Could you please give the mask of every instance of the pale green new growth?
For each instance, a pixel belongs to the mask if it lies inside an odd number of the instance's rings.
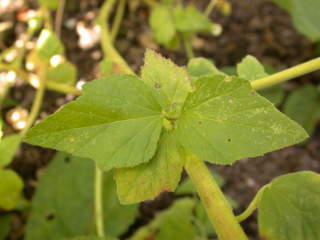
[[[251,81],[249,82],[268,76],[268,75],[265,71],[263,65],[260,64],[260,63],[255,57],[248,55],[237,65],[237,72],[239,77],[246,80]]]

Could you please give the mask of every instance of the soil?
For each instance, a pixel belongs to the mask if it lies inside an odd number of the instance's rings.
[[[194,42],[195,51],[196,55],[213,59],[218,66],[233,66],[248,54],[254,55],[264,63],[272,66],[279,70],[315,57],[315,45],[309,40],[296,32],[288,15],[269,0],[242,1],[230,0],[233,9],[230,16],[224,16],[216,11],[209,17],[223,26],[223,32],[221,36],[217,37],[202,35]],[[283,149],[258,158],[241,160],[232,166],[213,166],[226,180],[224,191],[234,198],[239,204],[238,213],[244,210],[260,187],[267,183],[272,179],[282,174],[302,170],[312,170],[320,173],[320,128],[317,128],[312,137],[304,144]],[[134,70],[138,72],[143,62],[143,56],[146,47],[154,48],[162,54],[172,59],[181,66],[186,64],[187,58],[183,50],[170,51],[158,46],[153,42],[148,24],[149,10],[141,3],[135,12],[126,11],[126,16],[122,25],[118,39],[115,43],[117,48]],[[102,54],[101,49],[97,46],[89,50],[81,50],[77,43],[78,39],[75,29],[67,28],[66,23],[73,20],[88,22],[97,14],[101,1],[91,1],[81,0],[75,8],[71,8],[65,13],[62,28],[62,38],[66,48],[68,59],[75,63],[79,71],[79,79],[89,81],[98,76],[97,64]],[[31,198],[37,185],[38,176],[53,156],[53,151],[39,148],[23,144],[11,166],[24,178],[26,185],[25,192],[26,198]],[[151,220],[157,210],[163,209],[170,205],[175,197],[173,193],[164,193],[154,201],[142,204],[140,217],[129,232]],[[47,91],[40,116],[42,118],[55,111],[72,97],[53,92]],[[13,89],[10,93],[11,97],[20,102],[26,107],[30,107],[34,94],[33,88],[26,86],[21,86]],[[16,213],[14,220],[14,228],[10,239],[21,239],[23,232],[22,227],[26,220],[26,216]],[[318,72],[293,81],[286,86],[288,90],[309,82],[319,83],[320,76]],[[251,239],[258,239],[257,232],[256,216],[252,216],[242,224]],[[5,16],[15,22],[15,29],[7,35],[9,39],[14,40],[25,27],[21,23],[14,21],[14,15]],[[207,4],[208,0],[198,1],[191,1],[203,10]],[[3,43],[4,47],[13,43],[7,40]],[[34,2],[30,1],[29,6],[34,6]]]

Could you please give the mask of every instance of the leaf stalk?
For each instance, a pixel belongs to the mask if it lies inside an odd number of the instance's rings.
[[[314,59],[298,65],[285,70],[275,74],[251,82],[251,86],[256,90],[259,90],[270,87],[277,84],[290,80],[315,71],[320,70],[320,57],[315,59]]]
[[[264,190],[267,186],[266,184],[265,186],[261,188],[255,196],[253,200],[251,202],[246,210],[242,213],[236,217],[239,223],[245,220],[250,216],[251,216],[253,212],[257,209],[258,204],[260,200]]]
[[[103,171],[97,166],[96,165],[95,172],[95,214],[96,230],[97,236],[102,238],[105,236],[104,225],[103,206]]]
[[[127,63],[118,52],[113,45],[112,42],[111,36],[107,22],[109,18],[112,8],[117,0],[106,0],[103,5],[100,11],[100,13],[97,19],[97,22],[101,29],[101,44],[104,54],[117,64],[118,64],[121,70],[121,72],[129,74],[134,74],[134,73]]]

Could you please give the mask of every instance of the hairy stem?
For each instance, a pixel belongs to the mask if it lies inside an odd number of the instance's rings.
[[[317,58],[304,63],[303,63],[280,72],[261,79],[256,80],[250,83],[255,90],[260,90],[280,83],[307,74],[317,70],[320,70],[320,58]]]
[[[45,91],[46,71],[46,67],[44,66],[40,72],[39,75],[40,75],[39,80],[39,85],[37,90],[36,93],[30,113],[25,127],[23,131],[21,132],[21,136],[24,136],[34,123],[40,111],[42,104]]]
[[[126,0],[119,0],[118,7],[117,9],[115,18],[112,26],[111,35],[111,41],[114,42],[117,36],[122,22],[125,9],[126,4]]]
[[[235,239],[240,240],[248,240],[248,239],[233,213],[232,209],[229,204],[224,195],[215,181],[205,164],[193,154],[189,154],[187,158],[185,168],[187,172],[195,186],[204,206],[212,224],[218,236],[219,240],[231,240]]]
[[[103,190],[103,171],[97,166],[96,165],[95,172],[95,216],[96,228],[96,232],[98,237],[103,237],[105,236],[104,227],[103,205],[103,196],[102,198]]]
[[[251,202],[246,210],[238,216],[236,217],[239,223],[245,220],[250,216],[251,216],[254,211],[255,211],[257,207],[261,197],[264,190],[267,185],[266,185],[260,189],[254,198]]]
[[[124,59],[120,55],[115,48],[112,43],[111,37],[108,24],[107,25],[108,18],[109,20],[110,13],[116,1],[117,0],[106,0],[101,9],[97,21],[101,28],[101,44],[104,54],[108,57],[119,66],[121,72],[130,74],[134,74],[133,72]]]

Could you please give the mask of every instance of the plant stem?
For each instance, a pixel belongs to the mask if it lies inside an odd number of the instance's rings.
[[[246,240],[248,239],[246,235],[239,224],[233,213],[232,209],[229,204],[224,195],[215,181],[204,163],[193,154],[189,153],[187,157],[186,162],[185,168],[187,172],[195,186],[204,206],[214,228],[218,236],[219,240]]]
[[[114,42],[118,34],[122,20],[123,20],[124,11],[125,11],[126,0],[119,0],[118,8],[117,9],[115,18],[112,26],[111,35],[111,41]]]
[[[290,68],[286,70],[280,72],[264,78],[256,80],[252,82],[251,83],[253,89],[258,90],[272,86],[280,83],[312,72],[318,70],[320,70],[320,57],[309,61]]]
[[[133,72],[126,62],[120,55],[114,47],[112,43],[108,25],[107,22],[108,21],[111,10],[115,2],[115,0],[106,0],[101,9],[97,21],[101,28],[101,43],[104,54],[117,64],[118,64],[120,68],[123,73],[134,74]]]
[[[59,83],[52,81],[46,81],[45,83],[47,88],[51,90],[53,90],[64,93],[68,93],[76,95],[81,95],[81,91],[71,86],[64,84]],[[28,73],[21,69],[14,66],[0,63],[0,70],[9,71],[13,71],[21,78],[28,83],[31,84]]]
[[[195,57],[193,50],[190,40],[185,36],[182,36],[184,45],[188,59],[190,60]]]
[[[208,17],[213,10],[215,6],[216,5],[218,0],[211,0],[207,7],[206,8],[204,12],[204,15]]]
[[[40,109],[42,105],[44,95],[45,91],[46,71],[46,67],[44,66],[40,72],[39,82],[39,86],[36,92],[36,95],[33,101],[33,103],[27,122],[25,127],[21,133],[21,136],[24,136],[34,123],[39,113]]]
[[[67,0],[60,0],[59,3],[59,5],[56,13],[55,20],[55,31],[58,37],[59,36],[60,38],[61,30],[61,25],[63,17],[64,10],[65,6],[65,1]]]
[[[261,197],[264,190],[267,185],[266,185],[260,189],[254,198],[251,202],[246,210],[238,216],[235,218],[239,221],[237,222],[241,222],[248,218],[256,209]]]
[[[95,172],[95,214],[96,228],[97,236],[102,238],[105,236],[104,227],[103,205],[103,187],[103,171],[97,166],[96,165]]]
[[[78,96],[81,95],[81,91],[78,89],[74,87],[64,84],[59,83],[52,81],[47,81],[46,83],[46,87],[49,89],[57,91],[62,93],[73,94]]]

